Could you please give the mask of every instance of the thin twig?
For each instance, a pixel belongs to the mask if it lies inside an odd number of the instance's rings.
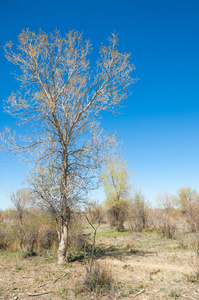
[[[194,298],[192,298],[188,296],[184,295],[181,296],[184,297],[188,298],[192,300],[197,300]]]
[[[46,283],[39,286],[38,287],[38,288],[42,287],[46,285],[46,284]]]
[[[28,296],[38,296],[50,293],[53,293],[55,291],[48,291],[44,292],[34,294],[32,293],[27,293]]]
[[[68,270],[65,274],[61,276],[54,280],[53,284],[54,284],[60,279],[66,276],[70,271]]]
[[[136,294],[135,294],[134,298],[135,297],[139,295],[145,291],[145,289],[142,290]]]

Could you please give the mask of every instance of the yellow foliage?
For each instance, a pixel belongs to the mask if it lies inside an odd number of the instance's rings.
[[[106,197],[105,203],[104,203],[107,208],[109,208],[113,206],[120,207],[125,207],[129,199],[130,195],[130,191],[131,187],[129,183],[129,179],[131,175],[127,169],[127,163],[119,159],[114,158],[110,161],[107,164],[104,169],[104,171],[102,175],[101,176],[101,180],[104,190]]]

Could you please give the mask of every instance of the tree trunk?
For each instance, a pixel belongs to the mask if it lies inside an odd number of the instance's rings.
[[[61,223],[60,234],[59,243],[58,260],[58,264],[62,264],[63,263],[67,260],[66,256],[67,252],[68,238],[68,227],[70,220],[70,208],[68,204],[67,183],[68,166],[67,155],[67,148],[63,150],[62,158],[62,162],[61,183],[60,187],[61,199],[61,203],[60,207],[61,211]]]
[[[67,228],[67,224],[62,218],[61,222],[60,235],[59,245],[58,258],[58,264],[62,264],[62,263],[66,262],[67,258],[66,260],[67,246],[67,237],[68,239],[67,232],[68,234]]]

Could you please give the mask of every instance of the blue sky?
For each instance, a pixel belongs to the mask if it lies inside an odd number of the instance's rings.
[[[154,203],[157,194],[166,191],[173,193],[182,186],[189,186],[198,189],[199,183],[199,65],[199,0],[182,1],[172,0],[163,1],[155,0],[106,0],[95,1],[91,0],[55,1],[48,0],[10,1],[0,0],[0,44],[4,45],[8,41],[17,42],[17,37],[23,29],[27,28],[38,33],[39,29],[50,32],[57,28],[63,34],[73,29],[83,32],[84,38],[91,41],[94,49],[92,57],[97,59],[97,55],[101,42],[105,43],[108,36],[113,32],[117,32],[119,36],[119,50],[132,53],[131,59],[137,68],[132,75],[141,79],[132,88],[132,95],[128,98],[123,114],[115,116],[106,115],[103,121],[103,126],[111,131],[117,130],[118,138],[123,144],[123,157],[127,160],[130,172],[136,173],[132,182],[142,190],[149,202]],[[4,209],[10,206],[8,194],[11,187],[21,187],[25,172],[28,172],[28,165],[20,164],[17,157],[0,153],[0,209]],[[17,89],[18,85],[11,73],[16,68],[4,58],[3,48],[0,48],[0,103],[9,96],[11,92]],[[5,114],[1,104],[0,111],[0,131],[7,125],[15,130],[15,122],[10,116]],[[99,199],[103,201],[103,196],[99,192]]]

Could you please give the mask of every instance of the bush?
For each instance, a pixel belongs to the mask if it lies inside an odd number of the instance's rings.
[[[23,221],[23,225],[19,228],[18,235],[18,236],[20,243],[20,248],[22,252],[26,253],[26,252],[30,253],[30,256],[34,251],[34,247],[37,241],[39,234],[39,223],[36,217],[32,215],[28,215]]]
[[[17,246],[13,244],[16,244],[16,232],[12,221],[13,215],[13,211],[9,210],[5,212],[1,212],[0,221],[0,249],[4,249],[6,250],[10,248],[14,248]]]
[[[6,226],[8,225],[3,224],[3,222],[0,222],[0,249],[4,249],[5,250],[11,248],[11,244],[12,246],[15,240],[15,233],[12,227]]]
[[[145,202],[145,200],[143,196],[139,193],[136,193],[134,198],[131,201],[129,215],[129,219],[128,217],[129,222],[129,226],[131,231],[136,231],[140,232],[148,226],[148,208]]]
[[[169,238],[174,238],[175,240],[176,235],[178,218],[178,214],[177,216],[174,211],[167,211],[163,209],[150,209],[149,211],[148,220],[148,224],[150,229],[155,230],[160,233],[165,237],[171,239]]]
[[[118,231],[120,231],[124,229],[124,222],[126,221],[128,214],[129,202],[127,201],[120,201],[120,203],[112,206],[109,208],[107,213],[109,221],[111,227],[116,227]]]
[[[90,291],[98,292],[99,290],[106,289],[111,289],[112,285],[114,282],[113,276],[112,273],[112,269],[110,265],[109,265],[105,262],[104,264],[100,265],[96,263],[91,267],[93,268],[86,268],[86,277],[84,283],[85,288]]]
[[[169,239],[175,238],[176,226],[175,222],[174,221],[170,216],[162,214],[162,225],[160,225],[159,230],[163,235],[165,237]]]
[[[94,203],[93,202],[91,210],[90,208],[89,211],[89,218],[92,224],[96,224],[96,223],[100,224],[104,224],[107,223],[106,216],[106,211],[104,207],[103,206],[96,203]]]
[[[55,248],[57,244],[58,246],[59,239],[58,241],[58,236],[57,232],[55,228],[44,227],[40,232],[39,234],[39,238],[38,245],[40,249],[50,249],[54,246]]]
[[[82,217],[80,214],[75,214],[75,212],[72,216],[71,221],[69,225],[69,229],[68,244],[69,247],[73,246],[79,249],[83,249],[85,247],[86,243],[86,236],[83,232]]]

